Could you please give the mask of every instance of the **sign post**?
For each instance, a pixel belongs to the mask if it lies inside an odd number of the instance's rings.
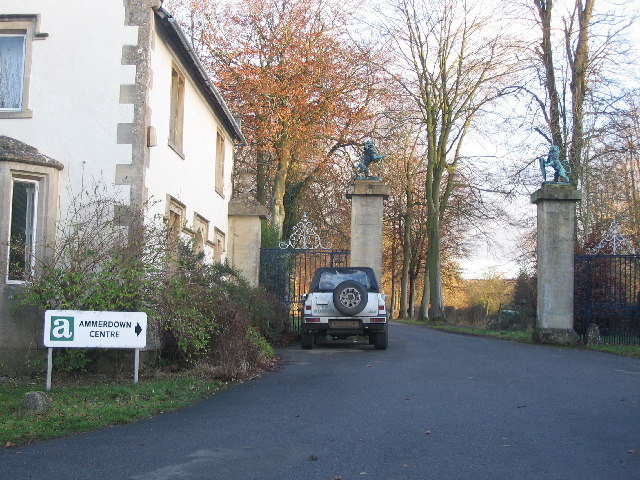
[[[106,348],[135,349],[134,358],[134,383],[138,383],[139,357],[139,349],[144,348],[146,344],[147,317],[145,312],[78,311],[74,310],[47,310],[45,314],[44,335],[44,346],[48,348],[46,391],[51,390],[52,348]]]

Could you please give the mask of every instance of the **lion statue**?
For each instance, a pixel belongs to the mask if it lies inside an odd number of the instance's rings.
[[[382,161],[386,156],[377,154],[374,144],[371,140],[367,140],[364,144],[363,154],[359,163],[354,165],[355,173],[355,179],[364,179],[377,178],[372,176],[371,172],[369,168],[372,163]]]
[[[559,182],[560,177],[563,182],[570,183],[570,181],[566,171],[559,159],[559,147],[555,145],[552,145],[546,158],[542,156],[538,158],[544,183],[547,177],[546,167],[552,167],[554,170],[554,182]]]

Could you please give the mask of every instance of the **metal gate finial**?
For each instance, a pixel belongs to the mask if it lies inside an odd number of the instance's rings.
[[[322,245],[321,240],[316,227],[311,222],[308,218],[306,213],[303,213],[302,217],[299,223],[294,226],[288,242],[279,242],[279,248],[284,249],[290,248],[295,249],[322,249],[327,248]]]
[[[590,250],[592,254],[598,254],[604,251],[613,255],[626,254],[633,254],[634,250],[633,247],[629,241],[620,231],[620,227],[615,219],[614,219],[598,244]]]

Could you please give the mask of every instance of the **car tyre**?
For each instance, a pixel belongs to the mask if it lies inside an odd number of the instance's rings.
[[[338,311],[345,315],[351,316],[356,315],[362,311],[366,306],[368,302],[368,294],[364,286],[358,282],[353,280],[347,280],[337,285],[333,292],[333,301],[334,305]]]
[[[375,335],[374,344],[374,348],[377,350],[385,350],[387,349],[388,341],[388,329],[386,325],[385,326],[384,331]]]
[[[314,348],[315,340],[314,335],[303,330],[300,331],[301,345],[302,349],[312,349]]]

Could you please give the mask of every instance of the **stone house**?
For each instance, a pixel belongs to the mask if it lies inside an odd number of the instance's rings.
[[[126,205],[139,205],[154,199],[153,208],[183,235],[191,236],[210,260],[225,261],[230,232],[236,230],[229,214],[234,147],[246,143],[239,126],[203,68],[177,22],[162,7],[160,0],[129,0],[98,2],[82,0],[0,0],[0,275],[0,374],[22,370],[32,357],[41,358],[42,317],[25,311],[14,316],[11,298],[33,266],[29,258],[47,253],[41,250],[55,235],[56,221],[69,205],[71,193],[95,178],[112,187]],[[13,259],[12,242],[17,242],[26,253]],[[239,218],[249,218],[244,210]]]

